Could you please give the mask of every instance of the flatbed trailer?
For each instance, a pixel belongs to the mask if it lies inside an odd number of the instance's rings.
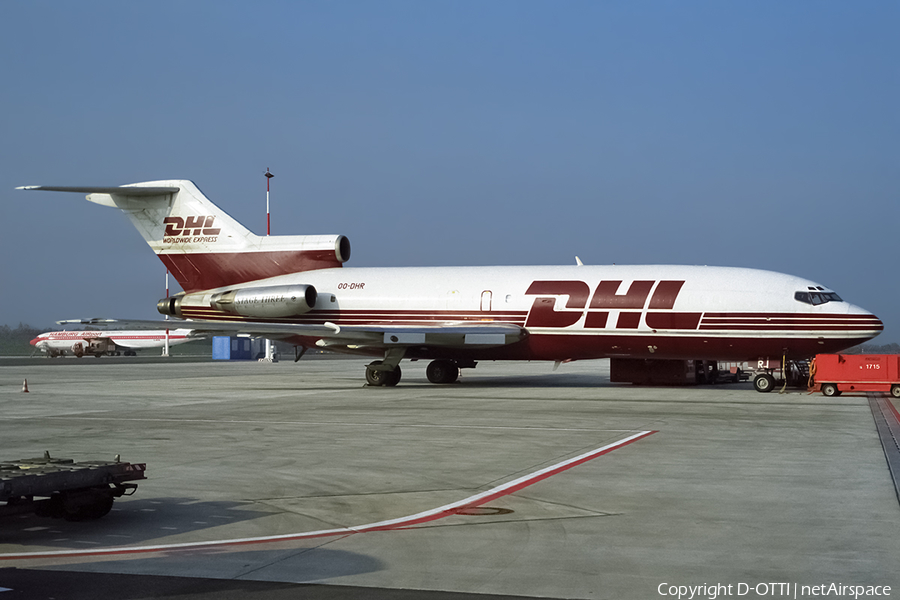
[[[100,518],[110,512],[115,498],[133,494],[137,488],[137,484],[128,482],[145,479],[146,464],[121,462],[117,456],[115,461],[94,461],[76,462],[71,459],[54,459],[46,451],[44,457],[0,462],[0,503],[0,517],[33,513],[38,515],[75,521]]]
[[[888,355],[818,354],[811,365],[813,381],[812,391],[820,391],[826,396],[837,396],[844,392],[889,392],[894,398],[900,398],[900,355]]]

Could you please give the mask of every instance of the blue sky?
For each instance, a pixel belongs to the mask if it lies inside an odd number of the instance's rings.
[[[587,264],[704,264],[763,268],[809,277],[879,315],[887,325],[881,343],[900,341],[900,282],[896,267],[896,233],[900,217],[900,5],[893,2],[515,2],[0,2],[0,140],[0,219],[4,223],[0,323],[45,326],[58,319],[95,316],[155,318],[155,301],[164,295],[164,268],[121,214],[72,194],[14,192],[18,185],[113,185],[164,178],[190,178],[215,202],[259,234],[265,232],[265,168],[272,169],[273,234],[345,234],[353,244],[352,266],[572,264],[576,254]]]

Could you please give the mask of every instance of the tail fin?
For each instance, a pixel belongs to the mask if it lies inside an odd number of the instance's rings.
[[[300,271],[338,267],[350,257],[350,241],[342,235],[305,236],[256,236],[205,197],[193,182],[186,180],[168,180],[137,183],[119,187],[71,187],[29,186],[17,189],[78,192],[86,193],[89,201],[106,206],[120,208],[128,217],[186,292],[226,286]]]

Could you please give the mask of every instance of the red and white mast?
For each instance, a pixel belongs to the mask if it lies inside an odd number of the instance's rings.
[[[268,166],[265,175],[267,179],[266,207],[267,221],[267,231],[266,235],[269,236],[270,234],[270,203],[269,205],[270,179],[275,176],[270,172]]]
[[[162,356],[169,357],[169,331],[168,326],[165,331],[165,344],[163,350]],[[166,298],[169,299],[169,271],[167,268],[166,273],[165,283],[166,291]],[[169,315],[165,315],[165,320],[169,319]]]
[[[266,212],[267,230],[266,235],[270,236],[270,204],[269,200],[270,192],[270,181],[273,176],[268,167],[265,174],[264,174],[267,180],[266,183],[267,188],[266,195]],[[266,337],[265,352],[265,360],[270,362],[274,361],[274,348],[270,339]]]

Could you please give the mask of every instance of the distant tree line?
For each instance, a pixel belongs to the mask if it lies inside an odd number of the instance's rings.
[[[0,339],[12,341],[23,339],[29,341],[41,333],[52,331],[52,328],[37,328],[20,322],[16,328],[12,328],[7,325],[0,325]]]
[[[896,343],[892,343],[883,345],[869,344],[857,345],[843,352],[847,354],[900,354],[900,344]]]

